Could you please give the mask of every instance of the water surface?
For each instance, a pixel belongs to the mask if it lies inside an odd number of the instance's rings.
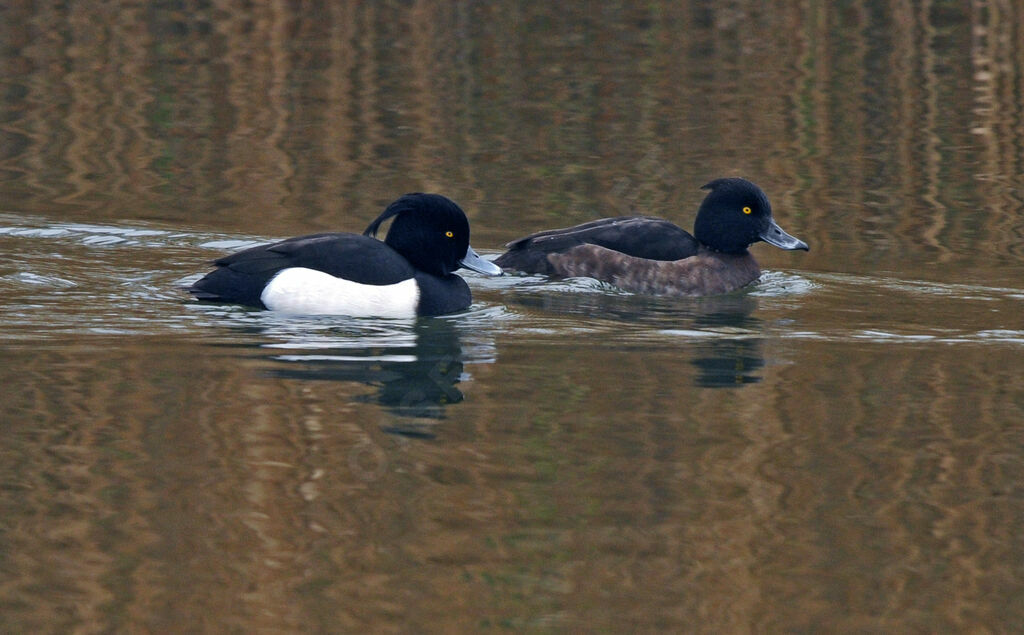
[[[1018,10],[1007,6],[867,2],[855,7],[702,3],[479,6],[387,3],[236,7],[215,3],[202,7],[77,4],[68,8],[15,5],[1,10],[0,254],[0,630],[15,632],[834,631],[1011,631],[1024,629],[1024,380],[1023,48]],[[361,231],[389,200],[406,191],[439,191],[457,200],[471,217],[474,246],[489,258],[521,234],[618,213],[658,214],[689,228],[705,181],[734,174],[754,179],[769,193],[780,225],[812,246],[808,254],[753,247],[765,273],[751,288],[717,298],[671,299],[631,295],[594,281],[466,275],[475,296],[470,311],[433,319],[385,320],[290,316],[193,302],[183,290],[215,257],[259,242],[323,230]]]

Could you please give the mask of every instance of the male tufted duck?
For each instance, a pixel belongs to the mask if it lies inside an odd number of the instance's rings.
[[[406,317],[447,314],[465,309],[471,304],[470,289],[463,279],[452,272],[462,266],[487,275],[501,275],[502,269],[478,256],[469,244],[469,223],[463,211],[452,200],[438,194],[410,193],[396,200],[360,235],[349,233],[319,233],[250,248],[216,260],[216,268],[191,286],[189,291],[200,300],[240,304],[290,313],[307,314],[335,314],[372,317]],[[374,238],[381,224],[394,217],[384,242]]]
[[[721,178],[706,184],[702,189],[710,190],[700,206],[692,235],[667,220],[644,216],[606,218],[567,228],[539,232],[507,244],[508,251],[494,261],[503,268],[562,277],[591,277],[637,293],[674,296],[701,296],[727,293],[751,283],[760,276],[759,266],[747,249],[751,244],[762,240],[785,250],[809,250],[808,245],[783,231],[773,220],[771,206],[764,192],[752,182],[739,178]]]

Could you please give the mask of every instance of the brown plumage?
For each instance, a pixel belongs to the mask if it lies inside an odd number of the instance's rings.
[[[565,252],[548,254],[547,258],[554,270],[564,277],[588,277],[607,282],[627,291],[643,294],[674,296],[698,296],[724,294],[747,285],[760,277],[760,268],[750,252],[741,255],[725,254],[702,247],[697,254],[684,259],[668,261],[639,258],[593,244],[575,246]]]
[[[762,189],[750,182],[736,177],[714,180],[703,187],[709,191],[698,211],[693,235],[666,220],[647,216],[606,218],[567,228],[542,231],[509,243],[507,252],[494,261],[502,268],[562,277],[590,277],[635,293],[675,296],[701,296],[728,293],[751,283],[760,276],[760,268],[747,248],[755,242],[764,241],[785,250],[808,250],[807,244],[784,232],[774,221],[770,204]]]

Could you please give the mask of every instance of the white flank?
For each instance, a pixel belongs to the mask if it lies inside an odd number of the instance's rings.
[[[262,302],[268,309],[293,314],[334,314],[358,317],[373,317],[406,318],[415,317],[419,299],[419,289],[414,278],[390,285],[371,285],[357,283],[335,277],[323,272],[306,268],[289,268],[281,271],[267,284],[261,295]]]

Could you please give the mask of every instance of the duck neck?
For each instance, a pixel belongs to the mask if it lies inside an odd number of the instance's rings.
[[[748,249],[749,245],[742,245],[738,243],[733,245],[716,246],[703,241],[697,236],[701,253],[716,254],[724,256],[739,257],[751,255]]]

